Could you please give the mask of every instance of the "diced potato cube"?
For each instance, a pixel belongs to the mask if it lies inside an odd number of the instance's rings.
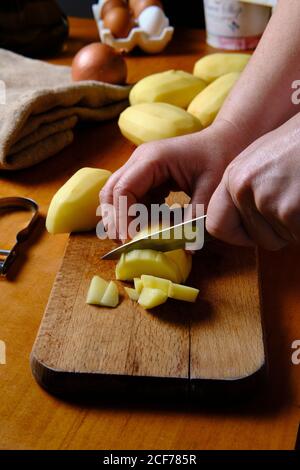
[[[143,284],[140,278],[134,278],[134,284],[135,290],[136,290],[138,294],[140,294],[143,288]]]
[[[98,276],[94,276],[91,282],[87,296],[86,303],[88,304],[97,305],[101,305],[101,301],[106,289],[109,283],[102,278]]]
[[[114,281],[110,281],[101,300],[101,304],[102,306],[111,307],[115,307],[118,305],[119,301],[119,297],[118,288]]]
[[[190,287],[178,284],[171,283],[168,295],[171,298],[188,302],[195,302],[199,293],[199,290],[195,288]]]
[[[129,298],[134,301],[138,301],[139,297],[139,294],[136,289],[127,287],[124,287],[125,290]]]
[[[144,287],[147,287],[155,289],[159,289],[168,294],[170,287],[172,283],[169,280],[153,276],[147,275],[143,275],[141,276],[141,280],[142,282]]]
[[[140,295],[138,302],[143,308],[147,309],[151,309],[162,304],[166,302],[168,296],[165,292],[160,289],[155,289],[144,287]]]

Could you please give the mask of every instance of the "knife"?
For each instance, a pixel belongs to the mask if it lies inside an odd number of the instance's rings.
[[[170,251],[181,248],[184,248],[186,244],[195,243],[198,233],[197,228],[199,223],[203,223],[207,215],[201,216],[173,226],[161,229],[130,241],[110,251],[100,258],[104,260],[110,260],[119,259],[122,254],[137,249],[150,249],[163,252]],[[202,248],[204,240],[202,236],[202,240],[201,248]]]

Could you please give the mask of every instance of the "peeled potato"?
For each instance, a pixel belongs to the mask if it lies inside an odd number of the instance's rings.
[[[214,53],[203,57],[196,62],[194,68],[194,75],[198,77],[208,83],[210,83],[222,76],[226,74],[234,72],[241,73],[244,69],[249,61],[252,55],[241,53]]]
[[[188,112],[199,119],[203,127],[206,127],[212,124],[231,90],[237,81],[240,75],[239,73],[229,73],[219,78],[206,87],[204,90],[197,95],[188,107]]]
[[[135,278],[140,277],[144,274],[148,274],[166,279],[179,283],[181,282],[181,274],[179,269],[175,262],[169,258],[163,253],[148,249],[143,250],[134,250],[122,255],[116,267],[116,279],[125,281],[126,280],[130,281]]]
[[[141,103],[146,103],[157,102],[168,103],[182,108],[186,108],[195,96],[207,86],[205,82],[199,78],[181,70],[170,70],[163,72],[150,75],[140,80],[131,90],[129,98],[131,106]]]
[[[184,250],[182,249],[179,249],[164,253],[168,258],[173,260],[177,265],[181,273],[181,282],[186,282],[186,281],[190,274],[192,267],[192,255]]]
[[[90,168],[82,168],[73,175],[58,191],[54,196],[49,207],[46,223],[47,231],[53,234],[77,232],[90,230],[96,227],[98,220],[96,213],[99,203],[99,193],[106,182],[111,175],[111,172],[102,169]]]
[[[167,103],[147,103],[137,104],[126,109],[121,113],[118,124],[122,133],[125,137],[136,145],[151,141],[164,139],[193,133],[201,130],[202,126],[199,120],[181,108]]]
[[[163,291],[159,289],[150,288],[144,287],[140,295],[138,302],[143,308],[147,309],[151,309],[156,307],[166,302],[168,297],[168,295]]]
[[[180,273],[180,283],[185,282],[190,274],[192,267],[192,255],[183,249],[178,249],[162,253],[168,258],[172,260],[177,266]],[[163,228],[160,224],[159,226],[155,227],[146,227],[139,232],[132,240],[136,240]],[[138,284],[134,287],[140,292],[141,287],[140,286],[141,280],[137,279],[138,280],[133,280]],[[145,272],[144,274],[150,274]]]

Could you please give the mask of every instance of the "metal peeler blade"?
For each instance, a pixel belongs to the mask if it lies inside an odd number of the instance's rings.
[[[33,214],[27,226],[16,234],[16,242],[11,250],[0,249],[0,276],[5,276],[18,255],[19,250],[21,244],[27,240],[31,233],[34,225],[38,218],[39,214],[39,207],[37,203],[33,200],[28,198],[18,197],[10,197],[6,198],[0,198],[0,210],[13,210],[11,211],[23,209],[30,211]]]

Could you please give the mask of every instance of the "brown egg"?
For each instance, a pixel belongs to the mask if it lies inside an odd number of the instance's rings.
[[[107,12],[104,19],[104,26],[109,29],[114,37],[119,38],[123,38],[127,37],[130,31],[134,27],[134,22],[129,10],[121,7],[116,7]]]
[[[132,8],[134,15],[135,18],[138,18],[141,12],[145,9],[150,6],[157,6],[162,9],[163,9],[162,3],[158,0],[134,0],[136,1],[132,2]]]
[[[72,67],[72,77],[74,81],[93,80],[114,84],[122,84],[126,83],[127,75],[127,67],[124,59],[113,47],[100,43],[93,43],[81,49],[76,55],[73,60]]]
[[[123,0],[106,0],[101,10],[101,13],[100,18],[103,19],[108,12],[109,11],[114,8],[119,7],[124,8],[128,8],[128,7],[127,3]]]

